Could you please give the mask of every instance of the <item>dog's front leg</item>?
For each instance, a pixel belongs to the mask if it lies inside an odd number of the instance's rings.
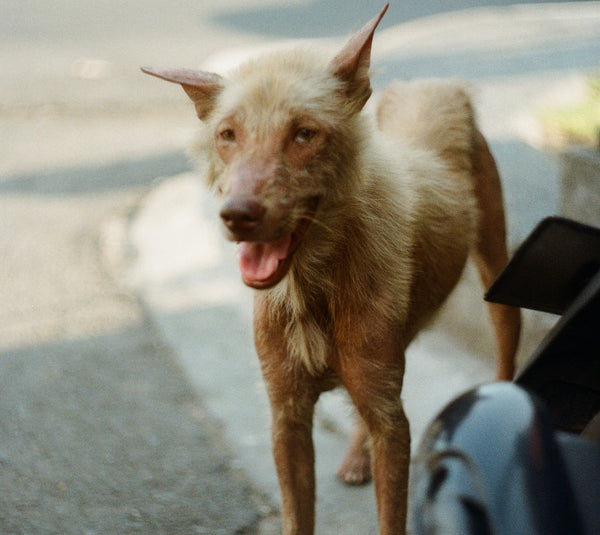
[[[410,460],[410,434],[408,421],[405,415],[400,398],[404,363],[403,359],[386,363],[378,362],[355,354],[345,360],[341,367],[341,377],[358,411],[369,430],[373,459],[373,474],[377,504],[380,535],[393,535],[404,534],[406,527],[409,464]]]
[[[301,363],[292,361],[288,354],[285,336],[285,321],[272,313],[261,293],[257,293],[255,300],[254,321],[255,343],[270,401],[272,417],[272,448],[281,492],[283,531],[285,535],[312,535],[314,531],[315,513],[315,494],[314,451],[312,439],[312,426],[314,406],[319,396],[317,381],[303,367]]]
[[[372,429],[373,473],[377,503],[380,535],[405,534],[406,525],[408,492],[408,482],[410,455],[410,437],[408,421],[404,413],[400,400],[389,424],[378,424]]]
[[[312,440],[312,423],[313,407],[297,399],[279,400],[274,401],[272,397],[272,439],[273,453],[281,492],[283,529],[284,535],[312,535],[314,531],[315,513],[315,495],[314,450]]]

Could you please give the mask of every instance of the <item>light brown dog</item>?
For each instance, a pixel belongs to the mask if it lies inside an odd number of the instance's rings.
[[[144,69],[147,73],[181,84],[194,103],[203,126],[198,150],[206,168],[206,181],[223,199],[220,213],[228,239],[239,242],[239,263],[244,283],[255,289],[254,314],[255,343],[271,403],[273,451],[282,495],[284,533],[307,535],[314,533],[314,454],[311,434],[314,405],[322,392],[341,384],[347,389],[361,419],[338,475],[347,482],[361,482],[370,478],[372,463],[381,535],[401,534],[405,529],[410,444],[409,429],[400,398],[407,345],[442,303],[458,281],[469,252],[473,252],[484,286],[490,284],[507,260],[501,188],[494,160],[475,124],[469,98],[460,82],[434,80],[395,84],[382,94],[374,120],[362,109],[372,93],[368,74],[373,32],[388,6],[352,38],[330,62],[310,49],[273,53],[242,65],[225,79],[215,74],[177,69]],[[519,311],[502,306],[489,305],[498,344],[498,379],[511,379],[520,323]]]

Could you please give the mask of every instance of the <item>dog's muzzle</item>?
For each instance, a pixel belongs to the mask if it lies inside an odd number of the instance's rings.
[[[238,242],[238,259],[243,282],[250,287],[257,289],[268,289],[282,280],[288,272],[294,253],[299,245],[312,222],[319,201],[316,197],[307,201],[306,213],[296,221],[286,220],[293,225],[290,231],[268,219],[266,207],[254,197],[229,197],[224,203],[220,212],[221,219],[230,234],[229,238]]]
[[[250,197],[230,197],[224,203],[220,211],[220,216],[226,227],[237,241],[250,238],[259,228],[262,222],[266,212],[265,207],[258,201]]]

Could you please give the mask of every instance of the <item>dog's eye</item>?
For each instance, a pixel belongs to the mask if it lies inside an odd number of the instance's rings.
[[[295,133],[294,137],[294,141],[298,143],[308,143],[315,135],[317,131],[304,127],[298,129]]]
[[[232,128],[227,128],[219,132],[219,135],[222,140],[229,143],[234,142],[236,138],[235,132]]]

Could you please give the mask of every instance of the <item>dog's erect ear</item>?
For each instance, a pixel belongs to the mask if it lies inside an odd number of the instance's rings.
[[[330,72],[340,79],[344,81],[347,86],[347,95],[356,102],[360,111],[372,93],[368,74],[370,63],[371,47],[375,30],[390,5],[386,4],[381,12],[352,37],[342,50],[331,62],[329,66]]]
[[[204,120],[209,114],[213,108],[215,100],[224,87],[223,78],[217,74],[187,69],[160,69],[141,67],[143,72],[174,83],[179,83],[194,103],[199,120]]]

